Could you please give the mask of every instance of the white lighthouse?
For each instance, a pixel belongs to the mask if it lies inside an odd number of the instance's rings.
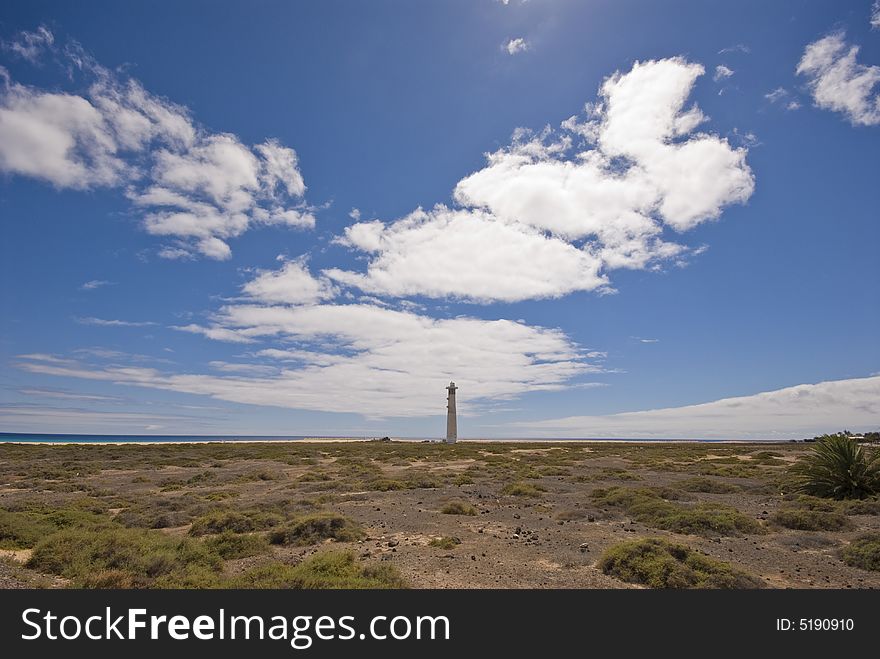
[[[456,392],[457,388],[454,382],[450,382],[450,385],[446,389],[448,393],[447,400],[447,429],[445,443],[455,443],[457,438],[457,423],[456,400]]]

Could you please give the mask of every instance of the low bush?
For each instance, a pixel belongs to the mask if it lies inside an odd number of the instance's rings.
[[[606,550],[598,563],[604,573],[631,583],[643,584],[653,588],[687,589],[692,588],[711,588],[734,589],[761,588],[764,584],[761,580],[733,567],[728,563],[716,560],[685,546],[671,543],[658,538],[648,538],[639,540],[620,543]]]
[[[734,535],[740,533],[762,533],[763,529],[758,521],[729,506],[705,502],[689,506],[671,502],[662,498],[657,492],[645,488],[635,489],[614,487],[595,490],[591,495],[598,505],[621,507],[637,521],[652,527],[679,533],[705,535]]]
[[[273,544],[301,546],[311,545],[330,539],[339,542],[352,542],[362,539],[366,534],[358,525],[348,518],[337,513],[327,512],[323,512],[302,516],[290,524],[272,531],[269,535],[269,541]]]
[[[852,522],[843,514],[836,512],[828,512],[819,510],[799,509],[783,509],[776,512],[770,519],[771,523],[790,529],[809,531],[841,531],[853,528]]]
[[[394,566],[387,563],[361,565],[352,552],[329,551],[316,554],[293,566],[281,563],[271,563],[254,568],[242,574],[230,582],[230,587],[241,588],[310,589],[375,589],[406,588],[405,583]]]
[[[862,536],[854,540],[846,547],[842,550],[841,555],[845,563],[850,566],[873,571],[880,571],[880,533],[870,533]]]
[[[544,487],[538,484],[516,482],[507,484],[501,489],[501,493],[505,495],[531,497],[540,497],[542,493],[546,491]]]
[[[430,539],[429,546],[447,550],[452,549],[461,543],[461,540],[455,537],[449,537],[446,536]]]
[[[189,532],[190,536],[197,536],[209,534],[217,534],[227,531],[238,533],[247,533],[267,529],[277,525],[283,520],[279,514],[257,511],[240,512],[236,511],[215,511],[202,516],[194,520]]]
[[[478,511],[474,506],[466,502],[460,501],[452,501],[445,504],[441,509],[441,513],[445,514],[473,516],[477,515]]]
[[[198,542],[187,538],[174,538],[158,532],[117,527],[97,530],[80,528],[62,530],[47,537],[38,543],[26,565],[32,569],[69,578],[74,586],[87,587],[114,587],[120,584],[130,588],[163,587],[196,587],[215,583],[222,564],[219,556]],[[199,577],[198,582],[192,579],[197,573]]]
[[[214,552],[224,559],[237,559],[267,553],[270,549],[270,545],[264,535],[250,534],[240,534],[229,531],[225,531],[218,535],[210,536],[204,540],[205,547]]]
[[[736,492],[742,490],[739,486],[707,477],[694,477],[674,484],[679,488],[686,491],[693,492],[721,494]]]
[[[11,511],[0,509],[0,549],[20,549],[33,547],[38,541],[59,530],[69,528],[90,528],[95,529],[109,526],[112,524],[108,517],[75,504],[71,506],[57,509],[41,508]]]

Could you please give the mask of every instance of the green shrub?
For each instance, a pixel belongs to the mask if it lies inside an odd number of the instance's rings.
[[[843,434],[822,436],[811,449],[812,453],[802,459],[790,470],[798,491],[818,497],[837,499],[864,499],[880,492],[880,452],[870,455],[858,443]]]
[[[868,500],[851,500],[842,502],[842,511],[847,514],[856,515],[880,515],[880,499],[875,498]]]
[[[643,584],[653,588],[715,588],[734,589],[759,588],[764,585],[759,579],[733,567],[728,563],[713,559],[683,545],[673,544],[658,538],[648,538],[639,540],[624,542],[611,547],[604,552],[598,564],[604,573],[628,582]]]
[[[269,541],[273,544],[304,546],[314,544],[327,539],[331,539],[340,542],[352,542],[362,539],[366,535],[362,529],[350,519],[337,513],[323,512],[304,516],[282,528],[276,529],[269,534]]]
[[[231,531],[225,531],[220,534],[208,537],[204,542],[207,548],[216,553],[223,559],[234,559],[257,555],[268,552],[270,548],[268,541],[263,535],[247,534],[238,534]]]
[[[277,514],[258,511],[239,512],[235,511],[215,511],[202,516],[194,520],[189,535],[196,536],[211,534],[217,534],[226,531],[237,533],[247,533],[266,529],[275,526],[281,522],[281,517]]]
[[[461,515],[474,516],[478,514],[477,509],[472,505],[466,502],[460,501],[452,501],[447,503],[442,507],[440,512],[444,514]]]
[[[405,584],[395,567],[387,563],[365,565],[358,563],[352,552],[327,551],[316,554],[294,566],[281,563],[272,563],[257,567],[244,573],[230,583],[232,587],[243,588],[328,589],[373,589],[404,588]]]
[[[411,474],[407,479],[406,484],[407,489],[436,489],[441,487],[441,483],[433,476],[429,474],[420,473]]]
[[[762,533],[763,529],[758,521],[729,506],[705,502],[690,506],[675,503],[665,500],[653,490],[643,488],[635,489],[614,487],[595,490],[591,495],[598,505],[605,505],[623,508],[637,521],[652,527],[679,533],[705,535],[734,535],[738,533]]]
[[[501,489],[501,493],[505,495],[532,497],[540,497],[542,492],[547,491],[543,486],[536,484],[516,482],[507,484]]]
[[[433,538],[429,543],[429,546],[447,550],[452,549],[461,543],[461,540],[455,537],[444,536],[444,537]]]
[[[854,525],[846,516],[837,512],[827,512],[819,510],[797,509],[783,509],[778,511],[771,517],[770,521],[775,524],[790,529],[809,531],[841,531],[851,529]]]
[[[394,491],[407,489],[407,483],[399,480],[384,478],[378,478],[370,481],[366,484],[369,489],[379,491]]]
[[[219,556],[197,542],[187,538],[178,539],[157,532],[138,529],[108,528],[104,529],[68,529],[54,533],[37,544],[26,566],[42,572],[61,575],[72,580],[73,585],[99,587],[105,582],[126,583],[131,588],[160,587],[159,580],[166,576],[166,583],[185,581],[185,576],[199,570],[212,575],[219,573],[221,562]],[[111,575],[98,576],[111,570]]]
[[[880,571],[880,533],[870,533],[862,536],[856,539],[840,552],[844,561],[848,565],[866,570],[876,571]]]
[[[19,549],[33,547],[38,541],[59,530],[69,528],[100,528],[109,526],[113,523],[105,516],[73,504],[69,507],[57,509],[42,508],[14,511],[0,510],[0,549]]]
[[[452,485],[460,486],[465,485],[473,484],[475,482],[471,475],[464,473],[460,473],[455,476],[451,481]]]
[[[706,477],[694,477],[674,484],[681,489],[690,492],[711,493],[720,494],[736,492],[742,490],[739,486]]]

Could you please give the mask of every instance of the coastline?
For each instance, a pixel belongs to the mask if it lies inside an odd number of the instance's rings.
[[[252,439],[226,438],[206,439],[133,440],[83,438],[79,439],[45,440],[7,439],[0,438],[0,444],[23,445],[86,445],[115,446],[138,445],[150,446],[169,445],[232,444],[338,444],[367,443],[386,444],[382,440],[370,438],[340,437],[336,438],[318,437],[304,437],[306,438]],[[804,440],[772,439],[658,439],[635,438],[629,439],[603,438],[476,438],[474,439],[460,439],[455,443],[462,444],[601,444],[605,443],[654,445],[659,444],[758,444],[762,445],[800,443]],[[444,444],[442,439],[394,438],[389,441],[396,443],[421,443]]]

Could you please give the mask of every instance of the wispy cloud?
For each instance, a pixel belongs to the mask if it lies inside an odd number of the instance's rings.
[[[243,303],[224,306],[214,315],[211,326],[188,328],[218,340],[259,343],[265,346],[255,354],[259,363],[214,361],[209,366],[222,374],[182,373],[128,365],[110,365],[73,360],[60,362],[38,355],[21,358],[17,366],[28,372],[103,381],[205,395],[234,402],[290,408],[361,414],[372,418],[420,416],[433,413],[445,385],[453,378],[462,389],[462,407],[466,410],[471,403],[512,399],[530,391],[555,391],[577,383],[578,376],[605,371],[597,359],[591,359],[561,331],[507,320],[485,320],[468,317],[437,319],[411,312],[363,304],[323,304],[288,306]],[[292,341],[302,348],[290,349]]]
[[[607,415],[579,416],[511,424],[512,428],[526,429],[531,433],[582,437],[673,438],[770,439],[811,437],[818,433],[836,431],[844,427],[856,430],[876,429],[877,420],[880,416],[880,376],[799,385],[753,395],[729,398],[701,404]]]
[[[153,326],[158,323],[150,321],[132,321],[113,319],[105,319],[94,317],[76,317],[75,319],[78,324],[106,327],[138,327]]]
[[[2,48],[32,63],[37,63],[40,57],[47,49],[52,47],[54,43],[54,36],[49,29],[41,25],[34,32],[22,31],[11,40],[2,42]]]
[[[723,48],[717,52],[720,54],[728,54],[733,53],[750,54],[751,50],[748,46],[740,43],[735,45]]]
[[[5,430],[25,432],[33,432],[36,425],[43,432],[75,433],[80,432],[128,433],[140,431],[149,432],[170,426],[174,427],[177,433],[181,427],[190,432],[204,431],[211,428],[216,428],[224,419],[215,413],[211,416],[161,414],[80,408],[58,407],[47,405],[0,405],[0,422]]]
[[[35,388],[23,388],[18,390],[21,394],[29,396],[51,398],[67,400],[106,402],[121,402],[123,399],[119,397],[78,392],[73,392],[49,389]]]
[[[80,286],[80,290],[88,291],[111,285],[113,284],[113,282],[104,280],[91,280],[84,283]]]
[[[713,76],[713,80],[717,82],[730,77],[734,75],[734,71],[725,65],[721,64],[721,65],[716,66]]]
[[[791,111],[800,109],[801,105],[799,101],[786,89],[783,87],[778,87],[773,90],[763,95],[771,104],[778,104],[787,110]]]

